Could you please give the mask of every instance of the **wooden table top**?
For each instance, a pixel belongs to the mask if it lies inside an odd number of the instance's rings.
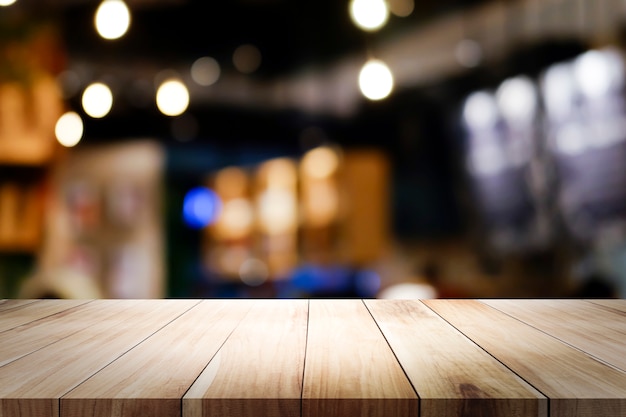
[[[626,417],[626,300],[180,300],[0,300],[0,417],[271,417],[276,416],[463,417]]]

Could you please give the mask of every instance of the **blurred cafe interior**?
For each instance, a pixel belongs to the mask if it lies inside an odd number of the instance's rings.
[[[363,298],[626,297],[626,3],[621,0],[227,0],[0,0],[0,298],[273,298],[358,297]]]

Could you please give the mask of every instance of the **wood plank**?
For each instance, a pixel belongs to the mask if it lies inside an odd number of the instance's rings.
[[[0,313],[4,311],[8,310],[28,304],[36,302],[38,300],[32,299],[4,299],[0,301]]]
[[[418,398],[390,348],[362,301],[358,300],[311,300],[309,310],[309,325],[304,380],[302,410],[303,417],[323,416],[327,417],[360,416],[375,417],[418,416]]]
[[[424,300],[425,304],[549,398],[549,416],[554,417],[586,417],[590,416],[619,417],[626,415],[626,374],[585,354],[542,332],[483,303],[473,300]]]
[[[99,305],[87,302],[78,306],[70,308],[38,320],[32,321],[15,328],[0,333],[0,367],[71,335],[87,327],[97,324],[106,314]]]
[[[617,310],[622,312],[626,312],[626,299],[596,299],[592,300],[586,300],[586,301],[609,308]]]
[[[451,326],[431,310],[416,300],[366,300],[365,303],[386,338],[420,398],[420,417],[456,417],[467,416],[498,417],[503,416],[514,417],[547,416],[547,399],[540,393]]]
[[[32,303],[25,303],[5,311],[0,314],[0,332],[12,329],[33,321],[52,315],[88,302],[88,300],[39,300]]]
[[[65,394],[162,327],[199,302],[192,300],[126,300],[122,301],[96,300],[101,308],[103,316],[98,323],[75,333],[46,347],[12,362],[0,368],[0,417],[56,417],[59,413],[59,399]]]
[[[626,372],[626,312],[621,312],[617,310],[609,310],[596,304],[575,300],[484,300],[483,302],[554,337],[620,369]]]
[[[61,417],[127,417],[143,415],[153,417],[173,417],[181,415],[181,399],[185,393],[251,307],[252,302],[243,300],[205,300],[176,319],[67,394],[61,400]]]
[[[183,402],[183,417],[207,417],[211,416],[232,417],[258,416],[271,417],[301,417],[300,408],[307,325],[308,302],[304,300],[258,300],[249,313],[231,335],[184,397]]]

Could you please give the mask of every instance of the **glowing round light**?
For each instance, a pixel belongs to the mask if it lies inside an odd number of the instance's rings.
[[[542,88],[544,100],[549,114],[553,117],[564,117],[570,114],[573,109],[575,97],[577,92],[577,88],[572,66],[569,64],[558,64],[550,67],[545,73],[543,77]]]
[[[15,3],[17,1],[15,0],[0,0],[0,6],[9,6]]]
[[[350,15],[354,23],[360,28],[366,31],[374,31],[379,29],[384,26],[388,19],[389,15],[389,10],[385,1],[383,0],[352,0],[350,4]]]
[[[242,198],[237,198],[224,203],[220,216],[216,225],[218,233],[224,237],[233,239],[242,238],[250,234],[254,225],[254,208],[248,199]]]
[[[215,83],[220,78],[220,67],[218,62],[214,59],[210,57],[203,57],[198,59],[192,64],[191,71],[191,77],[196,83],[202,86],[209,86]]]
[[[339,165],[339,159],[335,151],[328,147],[318,147],[306,153],[302,161],[302,171],[310,177],[318,179],[326,178],[332,175],[337,169]]]
[[[474,129],[489,128],[496,125],[498,118],[498,111],[496,101],[492,94],[483,91],[479,91],[471,94],[465,101],[463,112],[463,118],[468,126]]]
[[[245,44],[238,47],[233,54],[233,64],[237,70],[245,74],[250,74],[256,71],[260,66],[262,60],[262,56],[259,50],[256,46],[249,44]]]
[[[371,100],[380,100],[386,98],[391,92],[393,88],[393,76],[390,70],[385,63],[379,60],[369,60],[361,70],[359,76],[359,86],[362,93],[365,97]]]
[[[158,108],[164,115],[171,116],[177,116],[185,112],[189,104],[189,93],[186,87],[182,81],[175,79],[169,79],[162,83],[157,90],[156,100]]]
[[[579,86],[582,93],[591,98],[603,96],[609,92],[612,86],[613,80],[613,73],[610,62],[601,51],[590,51],[577,58],[574,64],[574,73]]]
[[[530,78],[523,76],[506,80],[498,89],[496,93],[496,99],[502,114],[507,120],[514,122],[531,122],[537,110],[538,99],[536,89],[533,82]]]
[[[461,66],[468,68],[473,68],[479,65],[482,60],[483,56],[483,52],[481,47],[479,43],[473,40],[469,39],[464,39],[458,43],[454,51],[455,57]]]
[[[258,203],[258,212],[260,221],[266,232],[273,234],[278,234],[287,232],[296,227],[297,205],[295,194],[286,190],[280,189],[268,189],[261,194]]]
[[[95,17],[95,25],[98,32],[103,39],[113,40],[122,37],[127,31],[130,25],[131,19],[130,11],[125,3],[121,0],[104,0],[97,9]]]
[[[406,17],[410,15],[414,10],[414,0],[390,0],[386,3],[388,3],[389,11],[393,14],[399,17]]]
[[[239,269],[239,274],[242,281],[246,284],[250,286],[258,286],[262,284],[266,281],[269,276],[269,271],[267,266],[262,260],[251,258],[244,261],[241,265]]]
[[[378,298],[385,299],[430,299],[437,298],[437,293],[435,288],[429,284],[415,283],[404,283],[400,284],[396,284],[386,288],[378,294]]]
[[[201,187],[191,189],[185,196],[183,203],[183,219],[190,227],[197,228],[202,228],[214,222],[217,218],[219,214],[221,206],[221,201],[215,192],[207,188]]]
[[[74,112],[67,112],[59,118],[55,126],[55,136],[60,144],[66,147],[74,147],[82,138],[84,129],[82,120],[78,114]]]
[[[82,96],[82,105],[85,113],[94,118],[101,118],[107,115],[112,108],[113,100],[113,96],[111,90],[106,84],[100,83],[93,83],[86,88]]]

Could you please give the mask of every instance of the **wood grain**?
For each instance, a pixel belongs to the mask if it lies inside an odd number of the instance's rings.
[[[300,417],[300,405],[307,325],[307,300],[258,300],[193,385],[183,399],[183,417],[235,416]]]
[[[22,300],[14,299],[3,299],[1,300],[0,301],[0,313],[4,311],[8,310],[28,304],[30,304],[35,302],[38,300],[30,299],[20,299]]]
[[[126,301],[96,300],[103,312],[96,322],[79,331],[40,350],[0,367],[0,417],[57,417],[59,398],[172,320],[199,302],[192,300],[130,300]],[[67,300],[55,301],[60,304],[65,304]]]
[[[622,312],[626,312],[626,299],[598,299],[594,300],[586,300],[586,301],[612,309],[614,309]]]
[[[420,397],[420,417],[454,417],[467,416],[498,417],[502,416],[515,417],[538,416],[547,417],[547,399],[520,378],[418,301],[394,300],[365,300],[366,305],[379,326]]]
[[[145,415],[152,417],[172,417],[181,415],[181,398],[251,307],[251,301],[206,300],[192,308],[70,392],[61,399],[61,411],[63,417],[127,417]]]
[[[418,412],[418,399],[403,371],[365,306],[360,300],[311,300],[309,310],[309,324],[302,404],[304,417],[323,416],[327,417],[360,416],[377,417],[416,416]]]
[[[474,300],[426,300],[425,304],[549,398],[549,416],[554,417],[586,417],[591,416],[618,417],[626,415],[626,374],[589,356],[538,330],[489,306]]]
[[[483,302],[554,337],[620,369],[626,372],[626,314],[616,310],[609,310],[596,304],[572,300],[484,300]]]
[[[60,302],[59,300],[39,300],[34,302],[17,303],[17,306],[4,311],[0,315],[0,332],[14,328],[75,307],[88,302],[87,300],[64,300]]]

